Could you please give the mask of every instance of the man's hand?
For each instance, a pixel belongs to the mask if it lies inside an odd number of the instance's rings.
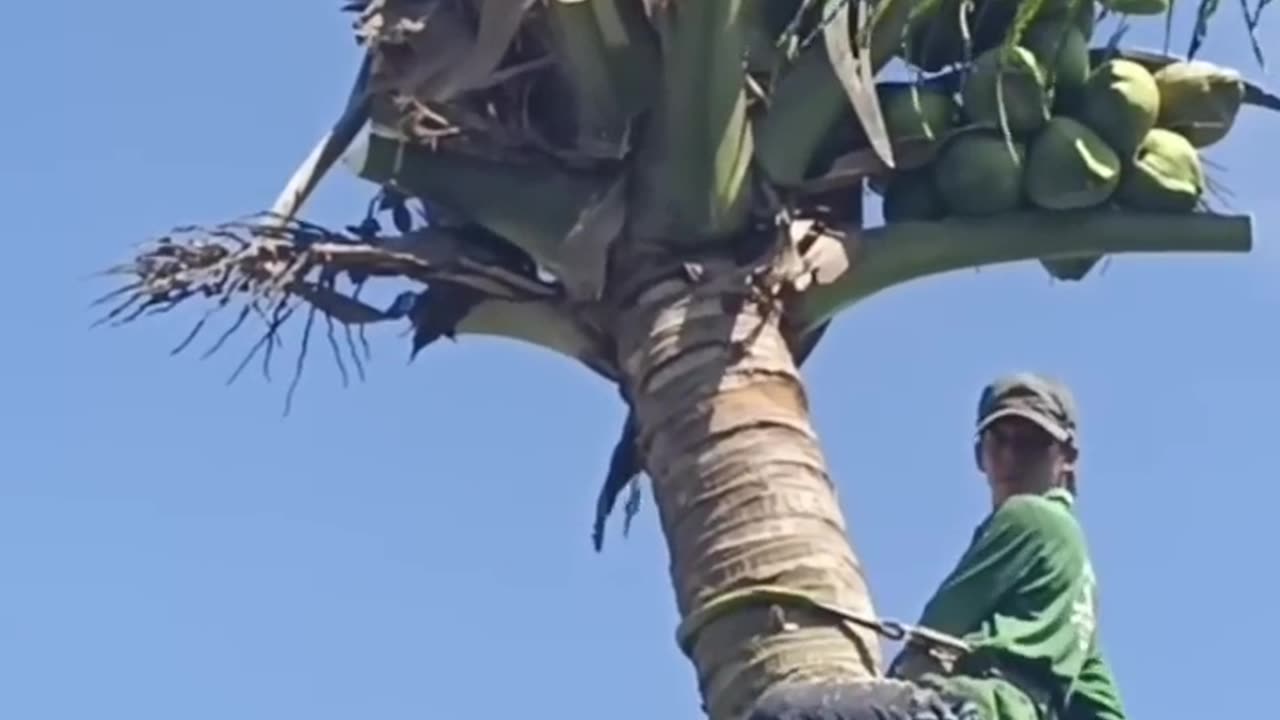
[[[927,648],[922,646],[908,643],[890,664],[887,674],[890,678],[917,679],[928,673],[947,674],[947,667],[941,659]]]

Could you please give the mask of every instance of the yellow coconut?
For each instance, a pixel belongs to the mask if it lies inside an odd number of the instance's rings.
[[[1150,131],[1138,149],[1130,165],[1126,170],[1116,193],[1116,199],[1122,204],[1133,209],[1172,212],[1181,212],[1193,210],[1203,193],[1205,178],[1201,161],[1196,149],[1187,138],[1180,134],[1163,128],[1156,128]]]
[[[1074,119],[1063,117],[1054,117],[1029,145],[1026,174],[1026,195],[1032,203],[1045,209],[1060,210],[1086,208],[1102,204],[1111,196],[1120,181],[1122,165],[1120,158],[1096,133]]]
[[[1007,52],[1002,48],[995,48],[976,58],[963,87],[962,95],[965,114],[975,124],[994,127],[1005,127],[1001,114],[1002,105],[1008,130],[1015,135],[1029,134],[1040,128],[1047,121],[1049,101],[1043,73],[1034,55],[1025,48],[1016,45]]]
[[[1094,69],[1082,91],[1079,104],[1073,114],[1096,132],[1122,157],[1130,156],[1154,126],[1159,113],[1160,95],[1152,74],[1139,63],[1123,59],[1112,59]]]
[[[1233,125],[1244,99],[1245,89],[1244,81],[1237,71],[1202,61],[1174,62],[1153,74],[1160,94],[1160,109],[1157,125],[1177,132],[1188,138],[1195,147],[1202,148],[1213,144],[1225,137]]]
[[[954,214],[976,216],[996,214],[1013,210],[1021,204],[1023,169],[1026,151],[1022,144],[1015,142],[1010,143],[1000,130],[980,127],[974,127],[955,133],[943,145],[933,166],[935,184],[946,207]]]

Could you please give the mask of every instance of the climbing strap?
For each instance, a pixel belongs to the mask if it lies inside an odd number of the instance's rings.
[[[698,634],[709,624],[732,610],[748,605],[774,604],[800,606],[819,611],[843,620],[847,623],[871,630],[890,640],[912,642],[946,651],[950,654],[964,656],[971,652],[970,646],[961,639],[924,627],[911,625],[894,620],[872,617],[822,601],[803,592],[784,587],[766,585],[749,587],[727,592],[711,600],[688,614],[677,628],[677,642],[686,655],[692,656],[692,645]]]

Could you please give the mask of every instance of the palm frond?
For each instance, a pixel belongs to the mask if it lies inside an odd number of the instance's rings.
[[[574,357],[608,378],[617,376],[603,344],[590,329],[562,308],[563,287],[538,278],[531,268],[517,264],[462,228],[425,227],[404,235],[355,237],[303,221],[267,214],[210,227],[183,227],[144,245],[131,261],[107,270],[109,275],[124,278],[122,286],[99,299],[94,305],[113,303],[98,323],[121,325],[202,301],[213,303],[172,352],[177,354],[193,344],[215,315],[238,303],[242,310],[204,353],[206,358],[219,350],[256,315],[266,327],[228,381],[237,379],[255,358],[261,358],[263,373],[269,380],[272,357],[282,345],[281,332],[287,322],[305,308],[306,320],[285,409],[291,405],[318,316],[324,315],[327,339],[344,382],[348,382],[348,362],[362,378],[369,348],[361,333],[362,356],[351,328],[404,319],[415,329],[412,352],[459,332],[492,334],[526,340]],[[379,308],[360,299],[360,291],[372,277],[395,278],[417,284],[417,289],[400,293],[387,307]],[[345,344],[337,338],[337,324],[344,326]]]
[[[868,139],[870,146],[885,165],[894,167],[893,152],[873,80],[873,58],[871,52],[871,31],[873,27],[868,12],[869,0],[827,0],[824,4],[824,16],[823,36],[828,58]],[[851,44],[851,35],[857,39],[858,46],[856,55]],[[853,1],[857,3],[856,14],[851,13],[850,5]]]
[[[1194,58],[1202,45],[1207,35],[1209,22],[1220,6],[1220,0],[1199,0],[1196,9],[1196,17],[1187,53],[1188,58]]]
[[[747,111],[747,95],[743,78],[748,23],[754,17],[740,0],[700,0],[696,2],[662,3],[653,9],[650,19],[657,31],[661,53],[660,80],[656,102],[645,128],[646,142],[639,150],[631,232],[634,236],[692,246],[733,234],[746,225],[751,196],[749,179],[754,147]]]
[[[577,114],[576,148],[595,158],[620,160],[630,151],[632,122],[638,114],[650,108],[654,100],[659,59],[656,38],[637,4],[620,0],[591,0],[583,1],[553,0],[549,3],[548,22],[559,58],[558,68],[571,82]]]
[[[1193,58],[1201,49],[1208,35],[1209,22],[1217,15],[1221,5],[1220,0],[1199,0],[1196,7],[1196,15],[1187,53],[1188,59]],[[1270,4],[1272,0],[1256,0],[1254,7],[1250,9],[1248,0],[1240,0],[1240,8],[1245,27],[1254,57],[1260,68],[1266,69],[1265,57],[1257,34],[1263,10]]]
[[[824,48],[814,45],[803,50],[795,61],[781,73],[769,99],[769,105],[755,120],[753,127],[755,136],[756,160],[771,183],[784,187],[792,187],[803,180],[819,149],[836,128],[856,126],[857,122],[848,99],[834,71]]]
[[[1245,19],[1246,30],[1249,36],[1255,58],[1261,68],[1265,69],[1266,65],[1264,56],[1257,35],[1257,31],[1260,25],[1263,11],[1273,0],[1258,0],[1252,12],[1248,9],[1248,0],[1240,0],[1242,13]]]
[[[490,157],[449,147],[434,148],[406,141],[383,132],[370,132],[352,159],[360,176],[380,184],[396,187],[411,195],[429,199],[432,204],[457,213],[499,235],[529,254],[539,265],[564,278],[573,273],[572,258],[567,257],[564,245],[577,225],[599,199],[600,186],[611,178],[608,174],[569,170],[543,156],[511,153]]]
[[[370,107],[368,88],[373,56],[366,54],[349,94],[347,104],[332,127],[318,142],[287,183],[272,207],[272,214],[283,219],[293,219],[301,210],[322,179],[346,151],[367,121]]]

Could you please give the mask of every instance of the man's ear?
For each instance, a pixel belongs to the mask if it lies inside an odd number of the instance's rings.
[[[1078,449],[1069,444],[1062,444],[1062,455],[1064,467],[1073,472],[1075,471],[1079,456]]]
[[[1078,495],[1078,490],[1076,480],[1077,473],[1076,472],[1079,453],[1075,447],[1068,445],[1062,445],[1062,462],[1061,471],[1065,477],[1063,483],[1067,490],[1073,495]]]
[[[973,446],[974,450],[974,461],[977,468],[980,472],[985,472],[983,457],[982,444],[981,440],[975,441]]]

